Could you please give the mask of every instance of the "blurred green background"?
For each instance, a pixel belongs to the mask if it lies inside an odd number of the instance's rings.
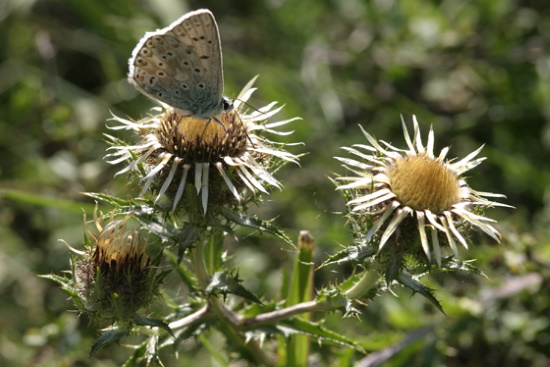
[[[499,221],[503,242],[496,245],[477,233],[472,237],[475,247],[460,251],[464,259],[472,259],[491,279],[452,274],[431,277],[430,282],[448,315],[444,316],[425,300],[396,288],[397,295],[384,295],[364,309],[360,323],[331,313],[327,325],[361,342],[368,351],[379,351],[401,341],[410,332],[434,324],[436,328],[407,346],[385,363],[389,366],[545,366],[550,364],[550,230],[548,189],[550,180],[550,5],[543,1],[480,0],[472,1],[249,0],[245,1],[109,0],[3,0],[0,9],[0,366],[116,366],[129,354],[121,346],[111,346],[89,361],[88,350],[97,333],[95,326],[70,311],[73,307],[54,283],[37,278],[36,274],[59,273],[68,268],[68,253],[60,238],[78,248],[83,236],[82,209],[93,205],[81,192],[102,192],[130,198],[139,192],[123,176],[112,178],[117,169],[102,161],[107,146],[101,139],[109,113],[138,118],[155,104],[126,83],[127,61],[134,47],[145,32],[164,27],[188,11],[205,7],[214,12],[220,29],[223,51],[226,95],[235,97],[248,80],[259,74],[251,104],[258,108],[274,100],[287,105],[278,119],[302,116],[304,121],[293,123],[294,134],[286,139],[306,145],[289,148],[294,153],[307,153],[300,166],[286,166],[277,176],[286,187],[268,196],[259,211],[264,219],[273,218],[292,238],[305,228],[317,239],[317,264],[351,239],[341,214],[345,204],[327,177],[345,172],[333,157],[346,155],[338,147],[365,142],[357,123],[377,137],[403,147],[400,114],[410,123],[413,114],[419,118],[424,140],[431,124],[436,133],[436,151],[451,145],[450,157],[462,157],[486,143],[481,155],[489,159],[468,174],[468,183],[476,190],[505,194],[516,209],[491,209],[485,214]],[[238,243],[229,244],[246,285],[261,295],[278,298],[282,272],[293,253],[276,239],[244,232]],[[350,365],[363,357],[336,345],[315,346],[313,359],[320,365]],[[186,361],[201,361],[202,365],[218,365],[191,340],[180,350],[180,359],[166,366],[184,365]],[[316,272],[316,288],[349,274],[352,269],[332,268]],[[224,341],[214,332],[210,337],[221,346]]]

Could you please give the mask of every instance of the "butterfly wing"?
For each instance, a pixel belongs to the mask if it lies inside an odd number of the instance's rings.
[[[130,62],[129,80],[139,90],[146,95],[181,110],[186,110],[189,114],[206,118],[219,113],[222,107],[223,85],[222,56],[218,28],[212,13],[206,9],[202,9],[186,14],[167,27],[156,32],[148,32],[134,49]]]

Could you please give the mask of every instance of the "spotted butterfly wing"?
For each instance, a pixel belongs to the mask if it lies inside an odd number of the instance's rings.
[[[129,62],[129,80],[136,88],[149,97],[183,111],[187,115],[205,119],[218,115],[226,108],[226,102],[223,97],[223,79],[221,47],[218,29],[214,16],[209,10],[202,9],[185,14],[166,28],[153,32],[147,32],[135,48]]]

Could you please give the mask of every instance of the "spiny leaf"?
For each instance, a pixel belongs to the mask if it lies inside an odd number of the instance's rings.
[[[308,335],[315,339],[319,342],[328,341],[352,348],[360,352],[365,353],[364,349],[359,344],[348,338],[324,327],[321,324],[305,320],[298,317],[282,321],[272,327],[276,332],[288,337],[295,334],[303,334]]]
[[[213,276],[210,283],[206,290],[210,293],[220,293],[225,295],[229,293],[234,294],[253,302],[260,304],[262,303],[253,293],[249,291],[241,285],[241,281],[238,277],[238,275],[234,275],[229,273],[225,271],[216,272]]]
[[[398,254],[394,254],[394,256],[391,256],[388,262],[387,268],[386,269],[385,276],[386,284],[390,284],[396,279],[397,279],[399,275],[402,271],[403,265],[403,259],[402,257],[397,255]]]
[[[157,327],[161,328],[168,332],[171,336],[175,337],[174,333],[166,323],[159,319],[151,318],[141,315],[137,314],[133,316],[133,321],[138,325],[146,326]]]
[[[398,282],[403,285],[409,288],[415,292],[419,293],[425,297],[429,300],[444,314],[445,313],[441,305],[438,301],[433,294],[432,290],[413,278],[411,275],[403,271],[402,271],[398,278]]]
[[[204,230],[203,227],[192,222],[187,222],[184,226],[179,232],[177,240],[178,246],[178,260],[181,260],[186,249],[193,247],[200,237]]]
[[[479,275],[483,277],[488,278],[486,274],[472,264],[472,261],[460,261],[453,257],[450,257],[443,260],[441,267],[439,270],[444,271],[462,271]]]
[[[90,353],[90,358],[102,347],[108,344],[115,342],[119,342],[121,338],[128,334],[130,330],[124,329],[115,329],[107,331],[103,334],[96,340],[92,346]]]
[[[351,245],[347,247],[343,250],[333,255],[318,267],[321,268],[329,265],[338,264],[349,262],[356,264],[361,264],[367,259],[374,255],[375,253],[374,247],[371,245],[360,244],[362,245]]]
[[[274,235],[286,242],[294,246],[293,242],[281,231],[277,228],[269,221],[262,220],[257,217],[253,215],[249,215],[241,212],[237,212],[227,209],[222,209],[221,214],[227,219],[233,222],[243,226],[256,229],[262,232],[266,232]]]
[[[121,207],[127,207],[132,205],[131,201],[119,198],[118,197],[106,194],[99,193],[85,192],[84,195],[99,201],[112,204]]]
[[[72,280],[66,277],[53,274],[47,274],[45,275],[37,275],[41,278],[52,280],[60,285],[64,288],[68,287],[72,282]]]

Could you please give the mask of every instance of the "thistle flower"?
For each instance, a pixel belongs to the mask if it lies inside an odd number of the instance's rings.
[[[414,245],[420,243],[423,252],[430,261],[433,251],[437,264],[441,267],[441,246],[449,246],[458,258],[456,242],[468,249],[468,243],[463,235],[470,226],[477,227],[495,240],[500,241],[500,233],[490,224],[496,221],[479,214],[487,207],[507,205],[487,200],[486,197],[504,197],[503,195],[476,191],[468,186],[462,175],[481,163],[486,158],[476,158],[483,146],[458,161],[445,159],[449,149],[444,147],[438,157],[434,156],[434,132],[430,129],[426,147],[422,143],[417,120],[413,116],[414,134],[412,141],[405,124],[402,120],[404,136],[408,149],[401,150],[381,140],[382,145],[373,137],[361,128],[371,146],[359,144],[353,146],[368,151],[366,153],[354,148],[346,147],[342,148],[362,159],[336,158],[358,176],[342,177],[338,179],[349,182],[336,188],[348,191],[352,198],[347,204],[351,207],[351,213],[372,217],[372,225],[364,236],[365,241],[370,241],[380,231],[378,246],[378,253],[390,242],[401,245],[393,248],[413,254],[419,253]],[[418,238],[410,234],[418,232]]]
[[[93,318],[98,320],[121,321],[125,320],[129,321],[139,309],[148,305],[155,295],[160,280],[156,275],[156,268],[150,264],[150,258],[147,251],[147,245],[143,243],[138,228],[129,228],[128,223],[132,216],[128,215],[121,219],[115,219],[115,212],[112,212],[108,222],[104,225],[104,221],[95,209],[93,222],[97,230],[97,235],[85,224],[85,228],[92,238],[88,252],[73,250],[84,257],[75,263],[73,281],[69,287],[66,283],[65,289],[73,289],[73,296],[77,300],[77,306]]]
[[[256,89],[251,87],[255,78],[247,84],[234,103],[234,108],[209,121],[183,116],[171,109],[167,109],[138,121],[130,121],[116,117],[112,118],[123,125],[110,128],[132,130],[143,139],[139,144],[131,146],[122,145],[115,138],[109,137],[114,145],[110,149],[116,152],[107,156],[109,163],[114,164],[126,161],[130,164],[116,174],[134,171],[140,175],[143,185],[140,195],[151,189],[156,193],[155,203],[165,194],[171,201],[171,209],[175,210],[181,205],[187,205],[191,197],[184,197],[194,191],[199,195],[203,212],[206,213],[210,197],[215,196],[214,202],[219,205],[241,202],[258,192],[266,193],[269,186],[280,188],[280,184],[271,173],[286,162],[297,162],[298,157],[276,146],[281,144],[275,143],[258,134],[258,132],[267,132],[279,135],[287,135],[292,132],[281,132],[273,129],[299,119],[295,118],[267,124],[263,123],[279,112],[283,107],[275,108],[276,102],[249,113],[245,109],[245,103]],[[192,190],[185,188],[189,186],[195,186]]]

